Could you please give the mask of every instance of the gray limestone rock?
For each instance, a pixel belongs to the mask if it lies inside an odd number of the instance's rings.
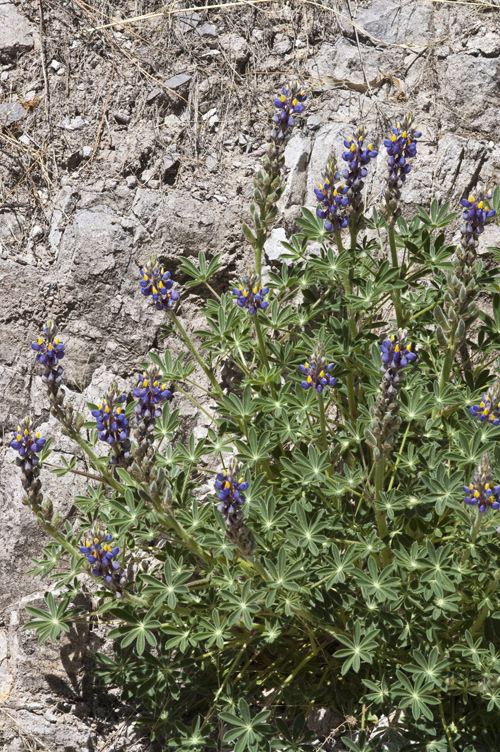
[[[442,92],[448,104],[456,116],[461,127],[481,132],[487,135],[493,133],[497,126],[497,116],[498,98],[500,91],[500,60],[493,58],[476,58],[466,54],[453,54],[446,59],[446,69]]]
[[[20,102],[0,102],[0,126],[6,126],[8,127],[24,118],[27,112]]]
[[[249,46],[244,38],[234,33],[229,33],[219,36],[219,43],[221,47],[232,61],[240,68],[242,68],[248,60],[250,52]]]
[[[6,0],[0,4],[0,63],[6,63],[15,61],[20,55],[32,49],[34,44],[33,33],[34,25],[23,15],[19,11],[14,3]]]

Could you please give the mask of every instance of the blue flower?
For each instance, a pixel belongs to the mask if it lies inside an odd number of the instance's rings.
[[[243,284],[233,288],[233,295],[237,298],[236,302],[239,307],[247,309],[250,315],[254,315],[258,309],[265,310],[269,304],[264,298],[269,293],[269,287],[263,287],[258,276],[254,270],[250,270],[248,274],[243,279]]]
[[[171,392],[167,389],[166,385],[161,383],[161,371],[155,364],[151,364],[138,378],[138,385],[133,391],[133,395],[137,400],[134,419],[135,424],[134,435],[136,446],[134,453],[134,459],[142,469],[144,480],[148,472],[153,469],[154,457],[153,443],[155,439],[154,430],[156,419],[162,415],[162,403],[171,397]]]
[[[108,393],[96,409],[92,411],[92,415],[96,418],[98,434],[98,438],[108,444],[112,449],[113,454],[110,458],[110,464],[115,465],[126,466],[129,462],[131,443],[129,437],[129,422],[125,414],[125,408],[123,404],[126,400],[126,394],[118,394],[116,384],[112,384]]]
[[[26,473],[36,468],[39,461],[38,455],[43,448],[46,442],[46,438],[41,438],[39,432],[33,433],[31,430],[31,419],[25,418],[13,433],[13,438],[10,444],[11,448],[17,451],[16,464]]]
[[[300,372],[306,377],[301,383],[301,387],[306,390],[312,388],[316,389],[317,393],[322,393],[325,387],[333,387],[336,383],[336,379],[330,375],[330,371],[334,368],[334,363],[328,363],[324,356],[324,348],[323,343],[319,342],[314,351],[311,357],[311,363],[307,362],[299,367]]]
[[[43,329],[43,336],[39,337],[36,343],[32,343],[31,348],[37,352],[36,359],[37,363],[43,366],[42,380],[50,393],[56,394],[60,385],[62,380],[63,368],[59,363],[64,356],[64,345],[56,335],[58,330],[56,325],[53,321],[49,320]]]
[[[482,234],[486,223],[496,215],[496,211],[490,208],[489,203],[492,199],[492,192],[485,193],[483,187],[479,185],[474,193],[470,195],[468,199],[462,199],[460,204],[464,207],[463,216],[464,223],[461,227],[461,245],[463,250],[474,250],[480,234]]]
[[[406,113],[402,123],[397,123],[397,127],[393,129],[391,138],[384,141],[388,157],[387,162],[388,170],[387,185],[383,193],[383,203],[382,210],[387,220],[393,223],[401,212],[399,201],[401,194],[401,189],[411,168],[409,160],[417,155],[417,141],[422,135],[413,124],[413,117],[411,113]]]
[[[362,190],[364,186],[363,178],[368,174],[368,166],[371,160],[378,156],[378,152],[374,149],[372,143],[365,147],[364,143],[365,127],[359,125],[353,137],[344,140],[344,145],[346,148],[342,155],[342,159],[347,163],[347,167],[342,173],[345,185],[347,186],[350,205],[350,211],[351,215],[355,215],[355,221],[359,218],[363,212],[363,207]]]
[[[390,186],[395,186],[400,188],[406,179],[406,175],[411,171],[411,166],[408,161],[411,158],[415,157],[417,153],[417,140],[422,134],[416,130],[416,126],[411,124],[411,116],[405,116],[404,124],[398,123],[396,128],[392,129],[392,135],[390,139],[385,139],[384,142],[388,156],[387,163],[389,170],[389,175],[387,179]]]
[[[477,506],[479,512],[484,513],[488,507],[496,511],[500,506],[500,502],[498,498],[500,493],[500,486],[490,486],[489,484],[481,485],[478,480],[477,473],[469,486],[463,486],[463,489],[466,494],[463,501],[468,505]]]
[[[477,405],[472,406],[469,410],[470,414],[475,417],[478,417],[481,422],[488,422],[495,426],[500,425],[500,379],[496,379],[493,385],[489,388],[487,393],[483,394],[481,402]]]
[[[21,470],[21,482],[26,494],[25,500],[35,513],[46,519],[44,512],[42,488],[40,479],[39,454],[46,443],[46,439],[40,437],[40,432],[32,432],[32,425],[30,417],[25,417],[18,426],[10,443],[11,448],[18,452],[14,462]]]
[[[406,344],[406,332],[400,329],[397,336],[393,335],[383,341],[381,345],[381,356],[384,370],[389,369],[395,372],[405,367],[416,359],[416,354],[411,350],[412,344]]]
[[[490,453],[485,451],[471,483],[467,486],[463,485],[463,489],[466,494],[463,501],[468,505],[473,506],[477,506],[480,513],[484,513],[488,507],[494,510],[499,509],[500,505],[499,497],[500,493],[500,486],[494,484]]]
[[[141,293],[145,296],[151,296],[158,310],[167,310],[173,308],[179,298],[179,293],[173,289],[173,281],[169,272],[159,267],[156,257],[153,255],[141,271],[142,279],[140,283],[141,287]]]
[[[152,365],[138,377],[138,386],[134,388],[133,395],[138,401],[135,408],[136,422],[148,421],[152,421],[161,416],[162,410],[159,406],[163,401],[171,397],[171,392],[167,389],[166,384],[161,384],[159,380],[160,372],[156,366]]]
[[[121,549],[109,545],[113,538],[112,535],[102,530],[98,523],[94,525],[92,536],[92,540],[87,540],[85,546],[81,546],[79,551],[87,557],[88,562],[92,567],[91,571],[93,576],[97,578],[102,578],[107,585],[119,589],[124,585],[126,580],[124,571],[115,559]]]
[[[272,140],[278,143],[284,140],[290,130],[295,125],[294,115],[299,114],[304,111],[305,107],[304,103],[307,98],[306,92],[302,91],[296,81],[291,84],[287,84],[282,87],[282,92],[280,96],[274,99],[274,104],[277,110],[273,117],[273,121],[276,126],[271,134]]]
[[[349,202],[347,195],[349,187],[341,183],[336,186],[334,182],[340,180],[340,174],[338,171],[335,156],[331,154],[327,163],[322,172],[324,179],[324,183],[314,190],[317,199],[323,205],[317,208],[317,215],[324,220],[324,226],[327,231],[336,231],[346,227],[348,223],[347,213],[346,213]]]
[[[231,460],[228,470],[223,470],[218,473],[214,484],[219,502],[218,507],[219,512],[224,516],[227,526],[236,519],[245,501],[245,497],[243,492],[247,490],[249,484],[239,477],[239,466],[236,460]]]

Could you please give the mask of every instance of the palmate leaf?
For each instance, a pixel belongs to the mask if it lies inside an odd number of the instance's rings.
[[[273,447],[270,441],[270,433],[267,431],[262,432],[259,437],[254,427],[250,427],[248,431],[248,445],[243,441],[238,439],[233,442],[238,450],[239,456],[241,461],[252,465],[262,460],[267,460]]]
[[[36,618],[24,625],[23,629],[34,629],[38,636],[38,642],[42,643],[49,638],[54,641],[59,640],[62,633],[70,631],[70,626],[73,622],[75,617],[79,609],[68,609],[69,597],[63,597],[57,605],[52,592],[46,592],[44,598],[48,611],[46,611],[35,607],[27,606],[26,609],[28,613]]]
[[[279,551],[276,564],[266,557],[265,561],[266,567],[272,578],[268,583],[268,587],[298,592],[300,587],[296,580],[303,579],[304,573],[304,568],[301,562],[293,563],[287,567],[287,558],[285,549],[283,546]],[[274,599],[274,593],[271,591],[268,596],[269,607]]]
[[[421,206],[417,209],[419,218],[428,226],[434,229],[445,227],[460,213],[458,212],[449,212],[449,202],[445,202],[440,208],[437,199],[434,199],[431,204],[429,215]]]
[[[433,693],[435,685],[431,682],[424,684],[426,678],[422,675],[412,676],[410,680],[403,672],[397,669],[396,673],[399,680],[399,686],[396,685],[393,690],[395,696],[400,697],[399,706],[401,708],[411,707],[414,720],[418,720],[422,715],[429,720],[433,721],[433,713],[429,706],[435,705],[439,705],[439,699]]]
[[[380,602],[399,600],[400,581],[398,577],[393,577],[394,569],[392,565],[385,568],[380,572],[374,559],[372,555],[368,559],[368,572],[356,568],[354,577],[356,582],[366,596],[370,597],[374,596]]]
[[[221,255],[217,254],[209,263],[207,267],[205,254],[200,250],[198,257],[198,261],[199,267],[197,268],[193,262],[185,257],[180,258],[178,266],[179,270],[193,278],[193,279],[184,283],[185,288],[195,287],[200,284],[207,282],[223,265],[219,263]]]
[[[135,642],[135,649],[140,656],[144,653],[146,642],[152,647],[156,646],[156,638],[153,630],[159,629],[161,624],[156,617],[156,613],[154,609],[150,609],[147,613],[134,613],[129,609],[112,609],[111,613],[118,617],[123,624],[111,630],[108,636],[112,639],[122,637],[121,644],[123,649]]]
[[[361,628],[358,621],[354,627],[352,640],[342,635],[337,635],[337,640],[347,647],[336,651],[333,655],[338,658],[346,658],[342,666],[341,671],[343,676],[352,668],[355,673],[359,672],[361,665],[361,660],[371,664],[379,647],[378,638],[379,631],[375,629],[371,630],[361,637]]]
[[[252,629],[253,621],[252,616],[260,611],[259,601],[264,602],[266,593],[259,591],[251,592],[252,586],[252,582],[248,579],[243,586],[240,594],[226,591],[221,592],[224,601],[221,605],[223,610],[229,610],[231,613],[229,621],[232,626],[239,621],[243,621],[248,630]]]
[[[229,712],[223,711],[219,713],[219,717],[225,722],[230,724],[235,727],[225,732],[223,741],[228,743],[238,740],[232,749],[236,752],[243,752],[248,749],[251,752],[256,752],[263,749],[262,744],[265,738],[266,732],[269,733],[272,729],[266,722],[272,712],[264,709],[258,713],[252,718],[250,708],[247,702],[241,697],[238,706],[239,715]]]
[[[299,226],[303,228],[302,232],[297,235],[298,238],[306,238],[311,241],[323,242],[329,235],[328,231],[324,228],[324,221],[309,209],[302,207],[301,209],[303,217],[299,218],[296,218],[295,221]]]
[[[306,514],[302,506],[296,504],[293,511],[296,517],[289,515],[286,519],[290,526],[287,532],[287,538],[292,542],[297,541],[298,545],[304,548],[307,547],[313,556],[318,556],[320,546],[327,542],[327,537],[321,532],[328,527],[328,522],[322,519],[325,510],[320,510],[314,518],[310,520],[307,519]]]
[[[177,721],[175,725],[176,731],[173,735],[169,734],[168,746],[175,748],[176,752],[203,752],[207,749],[214,749],[217,745],[212,737],[213,733],[213,728],[209,725],[204,725],[203,731],[201,727],[201,719],[198,715],[193,723],[188,727],[180,721]]]

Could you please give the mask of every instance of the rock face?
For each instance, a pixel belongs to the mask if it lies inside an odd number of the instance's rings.
[[[29,412],[47,434],[56,436],[54,463],[73,450],[47,415],[47,403],[30,348],[44,320],[55,317],[66,345],[65,372],[68,400],[84,411],[86,401],[96,401],[114,378],[130,391],[138,368],[151,348],[182,350],[176,337],[159,338],[164,317],[139,294],[139,268],[154,252],[172,273],[182,294],[181,317],[187,329],[202,328],[198,309],[206,293],[199,288],[184,291],[179,259],[220,253],[224,267],[213,282],[219,294],[247,270],[252,258],[240,230],[252,197],[252,178],[266,149],[272,100],[287,70],[303,78],[311,95],[285,152],[285,189],[279,204],[280,215],[266,247],[269,266],[280,266],[283,241],[289,239],[302,204],[315,208],[314,190],[330,152],[335,151],[341,169],[342,140],[363,122],[380,154],[367,179],[368,196],[378,201],[386,170],[382,142],[407,109],[415,111],[422,134],[418,157],[403,192],[404,212],[410,216],[419,202],[427,209],[433,197],[455,203],[481,178],[491,187],[500,182],[500,147],[496,140],[500,50],[496,11],[444,3],[368,0],[352,5],[355,27],[350,23],[347,3],[337,3],[341,16],[310,6],[307,25],[298,26],[290,8],[282,3],[258,12],[253,8],[190,12],[177,18],[168,30],[162,17],[126,33],[123,28],[89,34],[81,31],[98,23],[77,4],[56,3],[45,16],[43,40],[38,40],[39,1],[0,2],[0,130],[9,136],[0,161],[0,390],[0,422],[5,439],[0,454],[0,567],[9,574],[0,583],[0,701],[7,701],[11,718],[0,715],[0,745],[9,750],[28,748],[33,733],[53,752],[100,749],[133,710],[120,708],[111,695],[96,695],[88,667],[101,636],[74,634],[60,646],[38,646],[32,635],[21,631],[27,603],[40,605],[47,583],[24,575],[46,542],[21,500],[21,486],[7,445],[11,429]],[[43,477],[48,493],[64,515],[71,514],[71,499],[83,486],[69,475],[59,481],[47,471]],[[206,431],[200,412],[176,395],[186,430]],[[325,738],[339,723],[328,708],[309,724]],[[124,736],[131,724],[113,742],[117,751],[145,749]],[[490,226],[486,244],[500,244],[498,227]],[[43,76],[39,45],[43,42],[47,68]]]
[[[32,49],[34,44],[33,35],[34,25],[28,21],[26,17],[21,14],[14,3],[7,0],[0,4],[0,63],[8,63],[14,61],[19,55]]]

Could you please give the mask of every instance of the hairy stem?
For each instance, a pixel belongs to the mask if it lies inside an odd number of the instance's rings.
[[[388,234],[391,256],[391,260],[393,269],[399,269],[394,228],[391,224],[388,227]],[[402,310],[400,290],[396,289],[392,292],[392,297],[396,315],[398,329],[403,327],[403,314]]]
[[[385,474],[385,457],[383,456],[381,460],[376,463],[375,472],[375,502],[379,502],[381,497],[381,493],[383,489]],[[376,519],[380,538],[382,539],[386,538],[388,534],[388,530],[384,513],[376,507]],[[390,552],[389,548],[386,544],[382,552],[382,559],[385,567],[390,564]]]
[[[213,373],[211,372],[203,361],[189,336],[180,322],[177,316],[171,311],[168,311],[174,323],[184,342],[196,360],[211,382],[215,390],[219,393],[221,393],[220,387]]]
[[[319,416],[320,420],[321,436],[321,446],[323,451],[328,451],[327,435],[326,430],[326,420],[324,398],[323,393],[317,392],[318,398]]]
[[[268,370],[269,368],[269,363],[266,350],[263,336],[258,317],[258,312],[256,312],[254,317],[255,329],[259,348],[263,363]]]

